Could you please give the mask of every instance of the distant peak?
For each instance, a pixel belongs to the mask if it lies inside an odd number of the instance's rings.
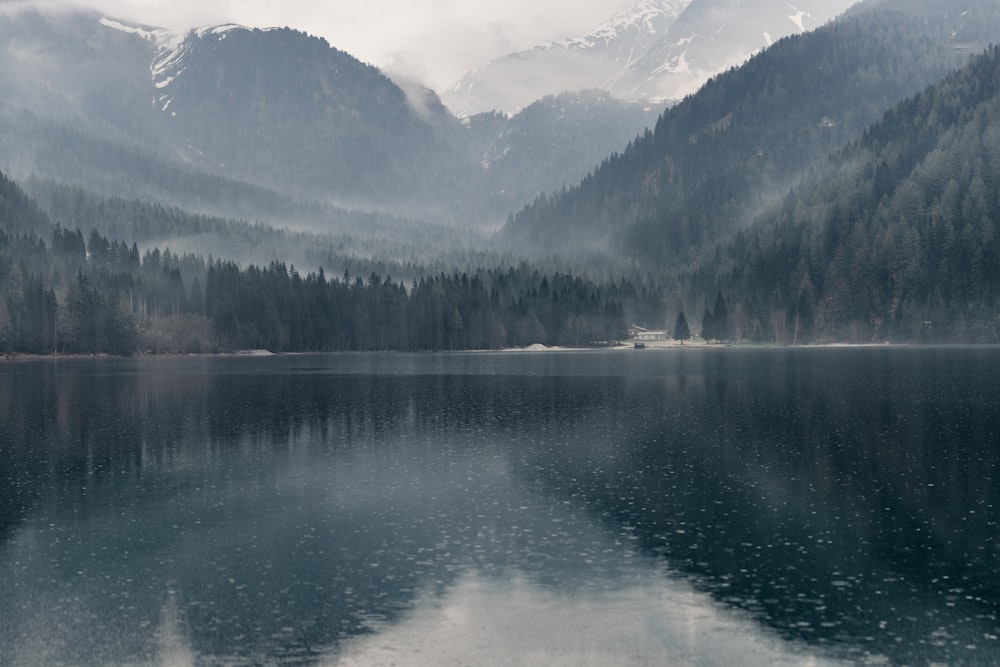
[[[634,30],[653,35],[665,28],[664,21],[672,22],[690,5],[692,0],[638,0],[620,10],[596,29],[580,37],[554,41],[543,47],[588,48],[600,43],[609,43],[623,33]]]

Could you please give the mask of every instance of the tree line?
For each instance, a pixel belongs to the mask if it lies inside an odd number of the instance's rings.
[[[328,278],[322,269],[303,275],[277,261],[264,268],[253,266],[242,269],[232,262],[218,261],[207,268],[204,305],[220,348],[265,348],[273,351],[412,350],[467,350],[525,346],[533,344],[583,346],[621,341],[627,336],[621,285],[601,285],[567,274],[546,275],[526,265],[467,273],[443,273],[414,280],[409,287],[386,276]]]
[[[627,337],[626,319],[663,313],[657,290],[625,280],[599,282],[565,272],[546,272],[527,264],[466,271],[442,271],[413,278],[409,285],[374,272],[365,278],[344,273],[330,278],[322,268],[304,274],[280,261],[261,266],[152,248],[141,253],[137,244],[109,239],[94,229],[88,234],[53,223],[10,179],[0,178],[0,353],[59,354],[202,353],[261,348],[276,351],[419,350],[493,349],[534,344],[580,346],[610,343]],[[45,241],[32,230],[51,228],[51,235]]]

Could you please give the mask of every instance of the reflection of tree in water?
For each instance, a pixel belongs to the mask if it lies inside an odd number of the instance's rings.
[[[71,493],[82,488],[81,482],[91,476],[98,482],[105,475],[140,464],[141,421],[135,413],[133,402],[137,392],[137,383],[108,372],[96,374],[78,372],[85,362],[45,360],[40,363],[11,363],[0,378],[0,408],[5,416],[4,427],[0,433],[0,450],[5,460],[0,522],[8,528],[20,520],[34,505],[43,491],[54,487]]]
[[[549,375],[280,372],[248,360],[178,360],[173,364],[82,360],[0,376],[0,403],[10,421],[0,438],[7,460],[1,492],[3,539],[45,495],[86,512],[96,497],[132,516],[136,523],[106,526],[109,545],[141,556],[115,565],[124,577],[150,581],[136,605],[161,613],[164,591],[174,590],[186,631],[200,654],[237,644],[244,655],[267,654],[293,617],[297,634],[283,642],[290,660],[310,661],[313,651],[400,616],[420,593],[449,586],[465,566],[488,574],[528,568],[538,583],[565,577],[567,536],[556,536],[546,518],[533,490],[590,513],[724,603],[751,611],[762,622],[788,638],[889,653],[892,660],[948,659],[950,645],[933,648],[919,643],[943,627],[960,641],[983,625],[997,626],[997,524],[1000,415],[993,410],[995,364],[978,353],[711,350],[648,358],[632,373],[587,376],[555,367]],[[107,623],[126,620],[110,610]]]
[[[564,431],[563,446],[549,449],[525,466],[524,474],[541,474],[552,492],[584,500],[594,514],[633,534],[638,543],[722,601],[751,611],[764,623],[790,638],[866,651],[890,651],[893,660],[953,659],[998,624],[1000,547],[994,509],[1000,505],[1000,420],[992,401],[995,367],[983,354],[955,355],[905,351],[828,351],[717,352],[691,357],[659,376],[631,378],[621,391],[607,391],[604,413],[594,413]],[[931,638],[944,627],[951,635],[946,641]],[[997,655],[988,640],[980,655]]]
[[[6,470],[38,501],[88,516],[88,532],[100,534],[102,567],[114,571],[114,580],[143,582],[127,609],[116,603],[117,588],[92,589],[81,579],[71,584],[92,612],[93,634],[143,618],[155,625],[164,607],[163,595],[170,590],[181,624],[198,654],[270,655],[304,662],[348,636],[371,631],[373,622],[393,622],[420,595],[450,586],[465,566],[499,574],[529,548],[526,536],[509,528],[525,521],[523,492],[512,488],[499,456],[481,461],[497,422],[531,423],[534,401],[509,409],[524,387],[521,381],[488,376],[276,373],[222,360],[176,360],[175,364],[102,361],[74,361],[54,373],[29,373],[30,382],[0,383],[0,396],[18,427],[8,431],[16,464]],[[91,560],[84,547],[62,542],[50,557],[68,567]],[[4,515],[11,525],[24,519],[32,503],[13,495],[5,500]],[[132,637],[127,655],[138,658],[157,648]],[[75,650],[80,659],[110,659],[86,643]],[[527,396],[543,397],[545,380],[533,378]],[[470,506],[478,507],[476,525],[469,524]]]
[[[0,470],[0,540],[5,540],[11,531],[37,502],[40,480],[46,472],[45,457],[36,451],[47,438],[47,433],[51,430],[57,402],[53,385],[44,383],[40,373],[30,372],[18,365],[8,364],[0,378],[0,412],[3,416],[3,426],[0,430],[0,456],[4,460]]]

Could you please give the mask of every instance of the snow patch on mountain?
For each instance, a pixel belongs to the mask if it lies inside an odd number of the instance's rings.
[[[548,42],[529,50],[510,54],[468,73],[441,97],[456,115],[464,116],[483,111],[496,110],[511,114],[546,96],[562,92],[609,88],[649,49],[690,4],[693,0],[635,0],[595,29],[581,36]]]
[[[668,72],[675,74],[686,74],[690,75],[692,71],[690,62],[687,59],[687,51],[684,51],[668,62],[663,65],[653,73]]]
[[[694,0],[656,44],[622,76],[620,84],[611,91],[624,99],[649,100],[670,103],[695,92],[711,77],[729,68],[739,66],[750,57],[788,35],[812,30],[855,3],[855,0],[797,0],[793,3],[778,3],[773,0]]]
[[[150,74],[153,87],[157,90],[165,89],[184,71],[183,62],[185,54],[192,48],[186,39],[190,33],[159,28],[152,28],[127,24],[115,19],[105,17],[98,20],[102,26],[137,36],[153,44],[156,48],[156,53],[150,65]],[[172,100],[168,94],[159,94],[154,100],[163,112],[167,112]]]
[[[154,44],[159,48],[171,48],[179,44],[186,37],[184,32],[160,28],[151,28],[146,26],[130,25],[117,20],[105,17],[100,19],[99,23],[106,27],[123,32],[136,35]]]
[[[150,73],[152,85],[156,93],[154,100],[160,111],[174,115],[169,109],[173,100],[169,92],[170,88],[185,71],[188,58],[203,40],[213,38],[222,42],[235,31],[250,31],[246,27],[232,23],[201,27],[185,31],[180,31],[129,24],[116,19],[104,17],[98,23],[107,28],[138,36],[154,45],[155,53],[150,64]]]
[[[624,100],[670,103],[696,91],[711,77],[744,61],[787,35],[812,30],[854,4],[856,0],[656,0],[636,0],[599,27],[580,37],[550,42],[527,51],[510,54],[466,75],[442,97],[459,116],[495,108],[510,113],[544,96],[564,91],[601,88]]]
[[[151,30],[136,26],[129,26],[115,20],[107,18],[101,18],[99,21],[100,25],[130,34],[135,34],[149,41],[156,41],[156,30]]]
[[[797,26],[799,32],[805,32],[806,28],[804,22],[805,17],[809,16],[808,12],[803,11],[790,4],[788,6],[794,13],[787,17]]]
[[[621,10],[595,30],[583,36],[551,42],[536,48],[590,49],[606,47],[629,33],[635,33],[633,46],[639,46],[642,41],[656,36],[662,28],[664,17],[674,18],[680,15],[692,0],[641,0]],[[630,47],[629,52],[634,53],[635,49]]]
[[[162,112],[167,112],[173,100],[169,92],[171,85],[185,72],[187,60],[202,40],[213,37],[219,41],[223,41],[235,31],[250,31],[246,27],[235,24],[223,24],[214,26],[200,27],[183,34],[164,32],[157,41],[158,51],[150,66],[151,77],[154,88],[160,92],[156,98],[156,102]],[[177,112],[168,112],[173,116]]]
[[[149,67],[154,88],[161,91],[169,87],[185,70],[185,59],[194,47],[188,39],[182,39],[179,43],[161,48]],[[160,106],[161,111],[167,112],[172,100],[169,94],[165,93],[157,96],[157,101]]]

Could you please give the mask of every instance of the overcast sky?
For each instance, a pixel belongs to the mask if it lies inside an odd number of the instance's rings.
[[[488,62],[492,58],[550,40],[576,36],[598,26],[631,0],[290,0],[281,3],[274,0],[78,0],[116,17],[164,27],[181,28],[228,22],[254,27],[287,26],[326,38],[332,45],[389,72],[411,75],[438,90],[446,89],[468,70]]]

